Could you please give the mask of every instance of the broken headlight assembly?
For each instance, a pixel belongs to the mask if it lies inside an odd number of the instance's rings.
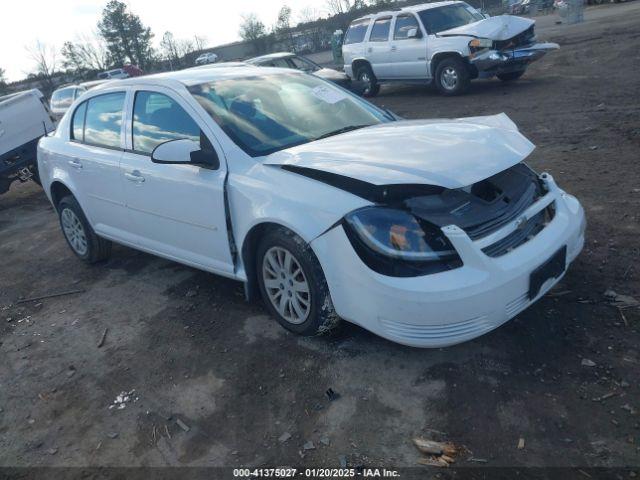
[[[380,274],[397,277],[411,277],[443,272],[462,266],[462,261],[449,241],[438,227],[415,217],[407,211],[385,207],[364,207],[345,216],[343,224],[348,237],[357,254],[368,267]]]
[[[472,59],[474,55],[492,47],[493,45],[493,40],[486,38],[475,38],[470,41],[468,45]]]

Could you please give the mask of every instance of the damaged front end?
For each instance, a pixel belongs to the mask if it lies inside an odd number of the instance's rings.
[[[553,218],[555,214],[553,196],[548,194],[550,177],[545,175],[539,176],[522,162],[504,171],[464,188],[454,189],[443,189],[426,194],[391,198],[387,202],[355,211],[345,217],[344,224],[347,235],[359,257],[373,270],[381,274],[399,277],[410,277],[442,272],[462,267],[464,260],[447,233],[452,227],[476,245],[486,257],[499,257],[506,254],[535,237]]]
[[[516,28],[504,35],[491,35],[487,38],[476,37],[469,41],[470,63],[477,69],[479,77],[487,77],[507,73],[524,71],[530,63],[541,58],[550,51],[559,49],[559,45],[555,43],[536,43],[535,26],[534,21],[528,20],[532,23],[525,29],[516,33]],[[502,20],[507,23],[510,20]]]

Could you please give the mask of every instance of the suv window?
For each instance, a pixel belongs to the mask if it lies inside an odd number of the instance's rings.
[[[84,140],[84,128],[85,116],[87,105],[86,101],[77,107],[75,111],[72,119],[72,123],[71,138],[83,142]]]
[[[345,35],[344,44],[361,43],[364,39],[366,31],[370,22],[370,19],[362,19],[354,22],[350,25]]]
[[[87,102],[84,126],[84,142],[93,145],[112,148],[121,148],[121,131],[123,111],[125,96],[125,92],[117,92],[115,93],[110,93],[90,98]]]
[[[385,18],[380,18],[375,21],[370,33],[369,42],[383,42],[388,40],[390,27],[391,17],[383,17]]]
[[[416,18],[412,15],[397,15],[394,31],[394,39],[397,40],[407,39],[408,32],[412,29],[416,29],[419,30],[419,26]]]
[[[52,94],[51,101],[51,108],[68,108],[72,104],[74,97],[74,88],[66,88],[57,90]]]
[[[199,143],[201,132],[199,127],[188,113],[175,101],[166,95],[157,92],[137,91],[135,98],[133,116],[133,150],[139,153],[150,154],[156,146],[169,140],[182,139],[189,139]]]

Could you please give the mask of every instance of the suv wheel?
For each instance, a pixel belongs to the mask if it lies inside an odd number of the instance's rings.
[[[72,251],[81,259],[88,263],[94,263],[108,258],[111,251],[111,242],[107,240],[97,236],[91,227],[77,201],[73,196],[65,196],[58,204],[57,208],[61,227],[65,238]]]
[[[375,76],[372,71],[370,67],[366,65],[362,65],[356,69],[356,78],[363,86],[363,91],[362,95],[366,97],[374,97],[379,93],[380,87]]]
[[[467,90],[470,82],[469,72],[464,62],[458,58],[450,57],[444,59],[438,63],[435,76],[435,84],[440,93],[450,96],[462,94]]]
[[[295,333],[306,336],[320,335],[333,329],[340,322],[333,306],[325,277],[321,267],[311,248],[299,237],[285,228],[278,228],[266,234],[258,247],[256,258],[256,269],[262,297],[269,311],[283,327]]]

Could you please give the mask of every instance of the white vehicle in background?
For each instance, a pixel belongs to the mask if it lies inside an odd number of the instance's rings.
[[[36,89],[31,90],[0,97],[0,194],[5,193],[13,181],[18,180],[24,182],[30,179],[38,181],[37,162],[36,154],[38,140],[45,134],[54,130],[55,120],[49,110],[42,93]]]
[[[243,282],[248,299],[260,293],[270,313],[286,328],[303,336],[328,332],[342,317],[395,342],[422,347],[441,347],[471,339],[496,328],[538,300],[559,281],[583,247],[586,222],[579,200],[562,190],[548,173],[536,174],[524,162],[534,148],[505,114],[461,119],[404,121],[325,80],[296,70],[252,67],[189,69],[107,84],[84,94],[62,119],[55,134],[39,141],[38,159],[43,187],[58,214],[63,234],[75,255],[90,264],[109,257],[112,241]]]
[[[118,79],[122,79],[129,78],[130,74],[126,72],[123,68],[118,68],[111,70],[107,71],[98,73],[97,77],[99,80]]]
[[[81,83],[77,85],[70,85],[62,87],[54,91],[50,100],[50,109],[56,119],[57,120],[61,119],[73,102],[78,97],[88,90],[106,82],[110,80],[96,80]]]
[[[463,93],[468,87],[471,79],[496,76],[502,81],[513,81],[522,76],[530,63],[542,57],[549,51],[560,47],[554,43],[537,43],[534,31],[535,20],[506,15],[489,18],[464,2],[458,1],[445,1],[404,7],[398,10],[381,12],[356,19],[350,25],[345,35],[343,47],[344,69],[350,78],[361,81],[366,85],[365,96],[377,95],[380,84],[386,82],[432,82],[443,95],[455,95]]]
[[[197,57],[195,61],[195,65],[203,65],[217,62],[218,60],[218,55],[212,52],[207,52],[209,53],[204,53]]]

